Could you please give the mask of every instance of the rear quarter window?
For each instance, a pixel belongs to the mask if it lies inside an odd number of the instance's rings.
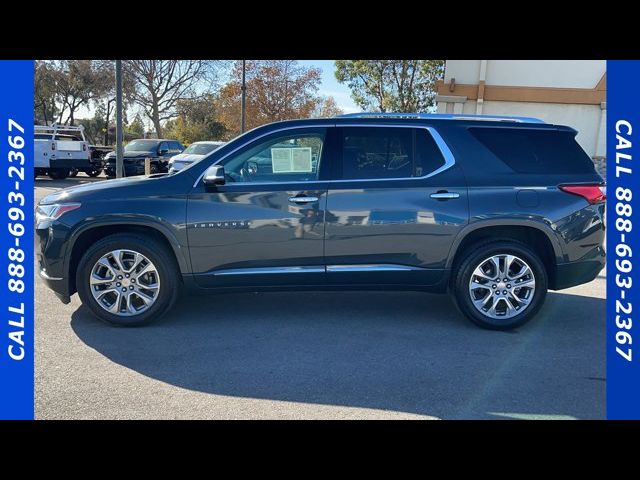
[[[576,141],[574,133],[567,131],[504,128],[468,128],[471,134],[500,160],[517,173],[544,174],[595,173],[594,163]]]

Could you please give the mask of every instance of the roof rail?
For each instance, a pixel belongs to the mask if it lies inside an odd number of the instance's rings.
[[[38,125],[34,125],[34,131],[60,130],[69,131],[83,131],[85,126],[81,125],[74,126],[66,125],[59,125],[54,123],[54,124],[48,126]]]
[[[340,115],[336,118],[386,118],[409,119],[444,120],[463,120],[486,121],[514,122],[519,123],[545,123],[543,120],[531,117],[509,116],[480,115],[468,114],[454,114],[420,113],[390,113],[368,112],[362,112],[360,113],[353,113]]]

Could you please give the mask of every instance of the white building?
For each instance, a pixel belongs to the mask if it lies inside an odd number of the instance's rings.
[[[578,130],[577,140],[588,154],[595,160],[603,160],[606,156],[606,61],[602,60],[446,60],[445,78],[439,82],[437,99],[438,113],[454,113],[527,116],[539,118],[549,123],[568,125]]]

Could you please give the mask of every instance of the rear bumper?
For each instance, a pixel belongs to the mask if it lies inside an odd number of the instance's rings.
[[[602,246],[598,246],[593,249],[590,254],[578,261],[556,265],[555,280],[550,287],[553,290],[557,290],[564,289],[590,282],[595,279],[606,265],[606,255]]]
[[[62,158],[50,159],[50,168],[74,168],[78,169],[89,168],[93,165],[89,159],[80,159]]]

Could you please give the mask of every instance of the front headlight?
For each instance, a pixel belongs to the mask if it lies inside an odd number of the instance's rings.
[[[79,203],[62,203],[60,204],[38,205],[36,209],[36,223],[40,223],[45,220],[55,220],[59,218],[64,214],[68,212],[77,209],[82,205]]]

